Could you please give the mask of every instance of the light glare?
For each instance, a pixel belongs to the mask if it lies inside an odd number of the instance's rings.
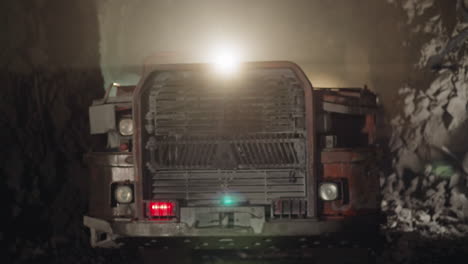
[[[239,59],[239,55],[234,50],[230,49],[221,49],[214,53],[213,63],[217,71],[224,74],[230,74],[234,72],[238,69],[240,61]]]
[[[226,206],[233,205],[235,202],[234,198],[230,196],[224,196],[222,200],[223,204],[224,205]]]

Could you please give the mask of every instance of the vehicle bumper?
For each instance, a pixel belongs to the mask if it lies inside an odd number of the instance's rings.
[[[238,227],[226,228],[220,227],[198,228],[189,225],[185,223],[145,221],[140,221],[120,220],[108,221],[87,216],[84,216],[84,225],[90,229],[91,233],[91,245],[94,247],[116,247],[121,246],[116,241],[127,238],[144,239],[151,240],[157,238],[186,238],[207,239],[215,237],[232,238],[248,238],[301,237],[344,237],[348,238],[370,236],[377,234],[378,230],[378,218],[373,216],[357,217],[335,220],[295,219],[272,220],[264,221],[261,232],[254,232],[253,228]],[[103,240],[101,234],[106,234]]]

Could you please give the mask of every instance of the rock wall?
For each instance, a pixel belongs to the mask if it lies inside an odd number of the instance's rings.
[[[390,216],[386,228],[393,231],[418,232],[430,237],[460,237],[468,235],[468,208],[467,191],[468,145],[465,136],[468,126],[467,118],[468,64],[466,33],[468,12],[463,1],[409,0],[389,2],[400,7],[406,14],[406,22],[409,29],[408,41],[415,51],[411,74],[414,78],[404,84],[398,91],[399,98],[398,103],[399,113],[391,119],[392,135],[389,145],[393,156],[394,173],[387,177],[382,177],[382,183],[384,198],[381,208]]]
[[[82,215],[86,210],[87,171],[82,161],[82,155],[100,141],[89,138],[87,109],[93,99],[103,95],[103,82],[99,67],[99,40],[95,0],[65,1],[20,0],[16,1],[1,1],[0,6],[0,86],[0,136],[2,143],[0,154],[0,191],[2,199],[2,227],[0,233],[0,240],[6,244],[1,248],[8,252],[11,260],[1,259],[4,263],[36,261],[43,256],[54,256],[63,245],[71,247],[88,244],[87,237],[81,223]]]

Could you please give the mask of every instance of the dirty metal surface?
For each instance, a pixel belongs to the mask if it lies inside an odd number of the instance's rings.
[[[335,201],[328,202],[323,204],[323,214],[327,216],[348,216],[374,214],[378,212],[379,208],[379,180],[373,157],[376,153],[371,149],[352,150],[340,149],[336,149],[322,152],[323,174],[324,181],[332,181],[337,180],[342,182],[346,187],[348,191],[342,199]]]
[[[159,171],[153,175],[152,194],[153,199],[185,199],[189,205],[212,204],[218,204],[222,196],[227,193],[234,195],[236,200],[241,203],[260,204],[270,204],[273,199],[283,197],[305,197],[305,176],[304,171],[300,170],[280,169],[273,169],[271,170],[214,170],[171,171],[163,170]]]
[[[224,193],[234,193],[253,204],[269,204],[273,198],[284,197],[304,197],[306,189],[305,175],[307,170],[306,123],[304,88],[294,72],[288,68],[272,69],[260,69],[247,71],[238,78],[227,80],[213,79],[211,72],[193,70],[156,72],[148,78],[143,88],[143,95],[141,99],[142,117],[142,162],[147,191],[151,198],[170,198],[183,199],[193,204],[212,203]]]
[[[147,111],[145,115],[146,122],[145,127],[148,133],[156,135],[215,135],[231,135],[251,133],[292,132],[304,130],[304,90],[291,70],[282,69],[274,70],[256,70],[243,74],[239,79],[229,80],[213,80],[210,72],[185,71],[156,73],[151,81],[148,93]]]
[[[112,206],[112,198],[113,194],[110,187],[113,182],[133,182],[135,171],[133,165],[133,159],[131,153],[101,152],[103,153],[89,153],[85,159],[89,165],[91,181],[89,196],[89,213],[91,216],[100,217],[104,219],[109,219],[115,217],[125,217],[134,216],[135,208],[134,204],[121,204],[118,206]]]
[[[260,233],[256,233],[251,228],[232,226],[203,228],[191,227],[186,223],[166,222],[160,223],[149,220],[145,221],[115,222],[110,223],[114,233],[128,238],[137,237],[155,238],[170,237],[217,237],[221,236],[226,237],[268,237],[291,236],[321,236],[329,234],[337,234],[341,236],[348,234],[352,234],[352,236],[376,233],[377,229],[377,222],[375,216],[357,216],[350,219],[344,219],[323,221],[316,219],[298,219],[292,220],[288,219],[278,220],[271,220],[263,222],[263,228]]]
[[[304,139],[302,134],[264,134],[260,135],[253,135],[239,136],[227,138],[199,137],[186,137],[182,139],[172,138],[162,138],[150,137],[145,147],[152,153],[148,166],[150,170],[155,171],[159,169],[232,169],[292,168],[293,167],[300,168],[305,166],[304,147]]]
[[[264,207],[256,206],[258,207],[182,207],[180,214],[180,221],[187,224],[189,227],[204,228],[212,227],[225,228],[235,228],[233,227],[247,228],[251,229],[255,234],[259,234],[262,232],[265,221],[265,211]]]

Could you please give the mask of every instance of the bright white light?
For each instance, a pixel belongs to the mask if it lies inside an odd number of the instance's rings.
[[[338,187],[336,183],[322,183],[320,186],[319,190],[319,194],[323,201],[332,201],[337,199],[338,197]]]
[[[216,71],[218,71],[221,73],[226,74],[230,74],[236,71],[237,71],[240,62],[239,55],[235,50],[226,48],[224,49],[220,49],[215,52],[214,51],[213,61]]]

